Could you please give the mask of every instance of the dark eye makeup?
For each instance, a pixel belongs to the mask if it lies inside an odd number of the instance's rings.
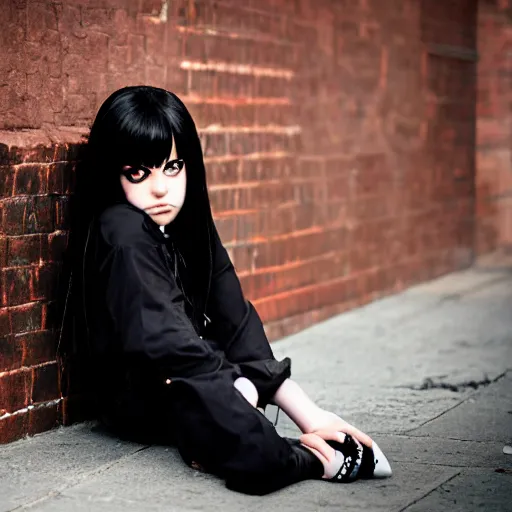
[[[150,176],[151,172],[147,167],[141,165],[137,167],[130,167],[125,170],[122,170],[121,173],[132,183],[139,183],[143,181]],[[172,177],[178,175],[184,166],[184,159],[175,159],[166,163],[163,171],[166,176]]]

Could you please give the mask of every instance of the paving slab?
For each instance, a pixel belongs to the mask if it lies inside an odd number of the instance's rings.
[[[496,512],[510,512],[512,508],[512,474],[498,473],[490,469],[486,470],[470,470],[466,469],[454,478],[438,487],[426,497],[404,509],[404,512],[464,512],[473,511]]]
[[[409,431],[410,435],[437,437],[478,441],[498,441],[504,444],[512,444],[512,371],[492,385],[487,387],[473,397],[434,420],[419,428]]]
[[[421,464],[456,467],[457,468],[470,468],[503,469],[512,470],[512,456],[503,454],[503,442],[486,442],[464,441],[442,438],[434,439],[427,437],[414,437],[402,435],[385,435],[379,437],[378,444],[390,459],[395,462],[411,462]]]
[[[327,410],[337,413],[347,421],[356,425],[363,430],[373,434],[407,432],[422,425],[447,410],[458,405],[467,397],[472,394],[468,391],[457,393],[448,390],[438,389],[424,391],[387,387],[370,387],[332,384],[331,387],[321,388],[314,383],[309,386],[307,381],[299,381],[319,405]],[[281,411],[278,418],[278,431],[287,435],[295,435],[299,431],[287,416]],[[275,418],[276,413],[272,412],[268,417]]]
[[[0,512],[7,512],[18,506],[23,506],[66,487],[74,485],[82,479],[93,473],[106,469],[119,460],[140,450],[142,445],[125,442],[113,437],[95,431],[95,423],[85,423],[66,428],[62,427],[51,432],[16,442],[0,447]]]

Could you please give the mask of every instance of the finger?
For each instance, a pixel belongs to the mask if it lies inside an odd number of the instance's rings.
[[[346,434],[340,431],[335,431],[328,429],[320,429],[322,430],[315,431],[314,434],[315,434],[325,441],[330,440],[342,443],[345,441]]]
[[[311,436],[305,439],[300,439],[301,443],[311,450],[315,452],[316,454],[325,465],[334,457],[334,449],[329,446],[325,441],[318,437]]]
[[[362,444],[372,448],[373,441],[369,436],[350,424],[346,423],[345,425],[339,427],[339,431],[337,432],[348,434],[359,441]],[[328,429],[322,429],[314,432],[322,438],[327,439],[336,440],[343,443],[344,438],[340,441],[336,437],[332,437],[336,432],[332,430]]]
[[[308,447],[316,450],[328,461],[332,460],[335,455],[334,449],[327,444],[324,439],[319,436],[315,434],[306,434],[300,437],[301,444],[302,443]]]
[[[329,461],[325,458],[323,454],[317,450],[316,449],[304,444],[303,446],[304,446],[309,450],[314,453],[317,458],[321,461],[324,468],[329,464]]]
[[[347,426],[343,431],[356,439],[361,443],[366,446],[370,448],[372,448],[373,442],[373,440],[366,434],[355,427],[351,425],[347,425]]]

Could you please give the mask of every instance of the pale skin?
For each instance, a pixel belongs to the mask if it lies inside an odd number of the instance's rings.
[[[120,178],[122,187],[128,201],[148,214],[157,225],[164,226],[172,222],[176,217],[184,204],[187,180],[186,167],[179,159],[174,142],[168,159],[159,167],[152,168],[124,166]],[[321,408],[315,404],[295,381],[287,379],[280,387],[273,398],[274,403],[282,409],[296,424],[304,434],[299,438],[303,445],[308,447],[325,465],[335,457],[335,450],[327,444],[326,440],[341,441],[340,433],[350,434],[363,444],[372,447],[372,438],[343,420],[338,416]],[[243,377],[235,380],[234,385],[249,403],[256,407],[258,402],[258,393],[251,381]],[[130,180],[126,175],[130,175]]]

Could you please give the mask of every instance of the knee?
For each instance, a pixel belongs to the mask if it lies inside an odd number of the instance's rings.
[[[234,381],[234,385],[235,387],[253,407],[256,407],[259,399],[259,396],[256,388],[252,382],[248,379],[244,377],[240,377]]]

